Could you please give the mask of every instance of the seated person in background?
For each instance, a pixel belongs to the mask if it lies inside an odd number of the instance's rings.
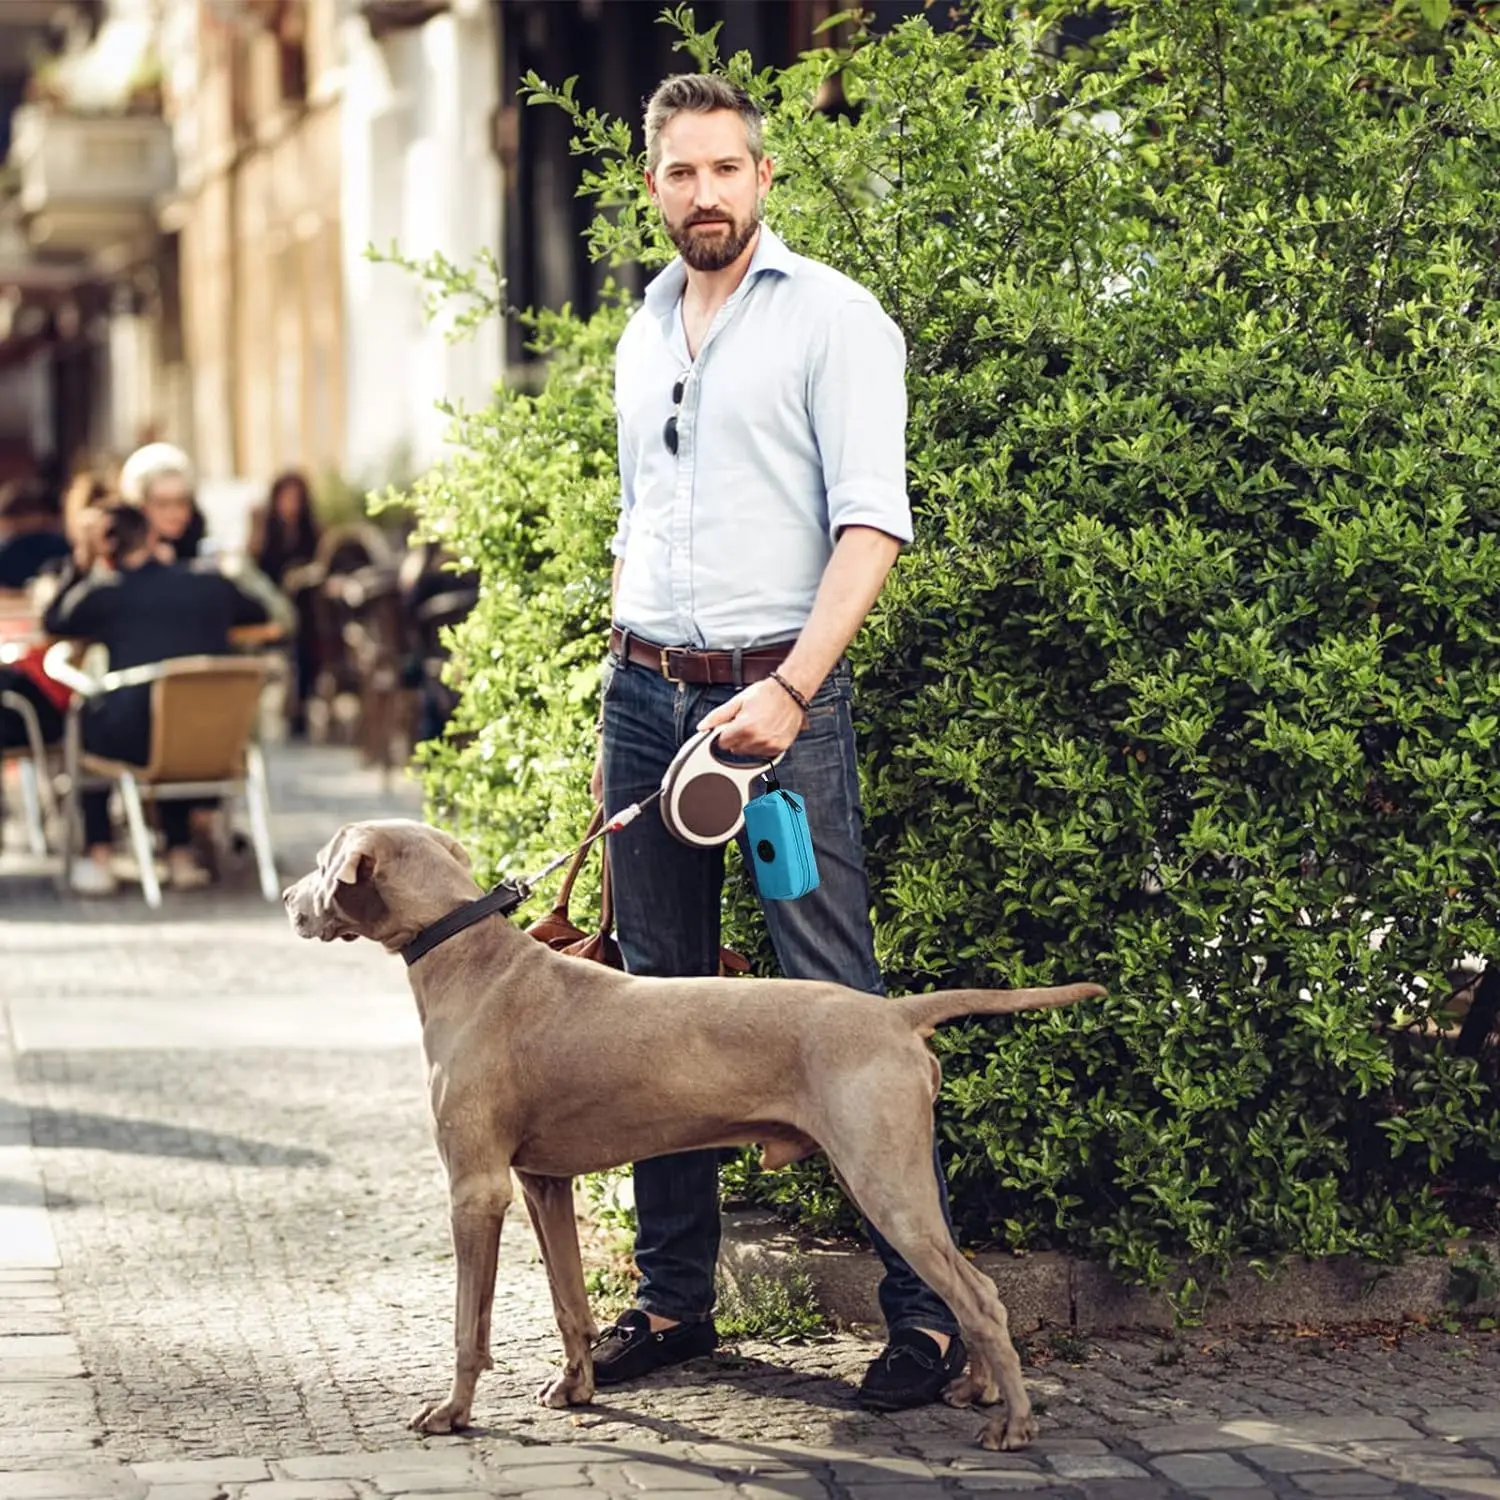
[[[190,655],[227,655],[232,626],[265,622],[266,608],[224,576],[164,562],[158,557],[147,520],[141,509],[120,505],[93,512],[74,560],[83,574],[68,581],[44,614],[44,627],[53,635],[85,638],[106,647],[112,672]],[[150,685],[119,689],[87,704],[82,714],[82,743],[89,753],[130,764],[145,765],[151,741]],[[111,840],[107,790],[85,792],[81,798],[88,859],[74,863],[73,888],[84,894],[111,894],[117,885],[109,864]],[[178,889],[200,887],[210,878],[191,850],[191,811],[206,804],[175,800],[158,803],[171,884]]]
[[[317,582],[304,572],[300,582],[295,575],[315,560],[321,535],[307,481],[299,472],[289,470],[273,480],[267,501],[252,514],[249,541],[249,554],[259,569],[291,603],[298,619],[295,652],[295,693],[289,700],[288,729],[293,737],[304,737],[306,732],[306,705],[312,694],[321,663],[315,610]]]
[[[124,503],[140,508],[149,522],[154,539],[169,546],[176,561],[190,562],[200,558],[206,538],[206,521],[194,495],[194,467],[186,452],[171,444],[156,441],[134,451],[123,464],[119,478],[119,496]]]
[[[86,470],[79,473],[70,481],[63,498],[63,523],[70,545],[76,545],[80,538],[80,528],[86,524],[84,519],[88,511],[106,507],[117,502],[117,497],[110,483],[98,473]]]
[[[70,694],[67,687],[54,681],[44,670],[45,644],[27,645],[9,664],[0,664],[0,692],[15,694],[26,701],[35,713],[44,745],[57,744],[62,738],[65,714]],[[0,753],[29,745],[27,727],[19,711],[7,706],[0,706]]]
[[[219,554],[206,546],[206,521],[194,495],[195,474],[192,461],[184,451],[168,443],[151,443],[133,452],[121,468],[119,487],[121,501],[140,510],[148,521],[154,548],[164,559],[193,564],[199,571],[220,573],[232,579],[244,593],[260,600],[265,610],[265,619],[289,633],[296,627],[295,611],[270,580],[243,555]]]
[[[70,548],[62,529],[59,507],[54,497],[36,481],[14,481],[0,488],[0,591],[18,591],[26,589],[47,564],[67,556]]]

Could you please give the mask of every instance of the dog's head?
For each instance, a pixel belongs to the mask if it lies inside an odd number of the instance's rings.
[[[283,900],[293,931],[300,937],[323,940],[369,938],[397,950],[417,932],[476,894],[465,848],[444,831],[412,820],[378,820],[344,825],[318,855],[317,867],[284,891]]]

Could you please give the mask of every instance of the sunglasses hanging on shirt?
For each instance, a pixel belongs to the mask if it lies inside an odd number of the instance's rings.
[[[672,389],[673,412],[667,419],[663,429],[663,441],[668,451],[673,457],[677,456],[679,443],[678,434],[678,412],[685,392],[686,376],[681,376],[675,383]]]

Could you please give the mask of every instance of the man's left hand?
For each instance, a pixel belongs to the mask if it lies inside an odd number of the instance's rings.
[[[767,679],[750,686],[700,720],[697,728],[701,731],[721,725],[729,725],[720,738],[719,745],[725,752],[746,756],[774,757],[788,749],[804,727],[805,719],[803,712],[786,691],[773,680]]]

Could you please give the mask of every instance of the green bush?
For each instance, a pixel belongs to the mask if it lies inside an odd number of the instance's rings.
[[[920,18],[776,73],[724,63],[764,104],[777,172],[770,219],[793,246],[864,281],[902,325],[909,347],[909,482],[919,530],[855,648],[879,954],[895,988],[1099,979],[1110,1000],[1003,1025],[954,1024],[937,1037],[946,1077],[941,1111],[958,1221],[967,1241],[1084,1246],[1148,1281],[1184,1261],[1221,1266],[1230,1254],[1401,1254],[1482,1218],[1500,1154],[1500,1114],[1476,1066],[1436,1039],[1450,966],[1463,953],[1496,953],[1500,708],[1500,541],[1496,535],[1500,350],[1500,46],[1482,34],[1378,51],[1281,7],[1212,0],[1142,0],[1085,56],[1050,60],[1045,22],[981,3],[963,28],[938,35]],[[455,640],[465,699],[454,740],[429,757],[431,797],[494,872],[568,845],[584,822],[615,489],[609,363],[622,305],[589,319],[542,318],[536,335],[553,357],[544,389],[459,419],[460,457],[417,489],[424,522],[485,576],[483,604]],[[631,131],[534,82],[534,102],[570,110],[600,208],[593,243],[602,259],[660,264],[667,250],[641,194]],[[815,1163],[765,1177],[741,1162],[732,1188],[838,1220],[826,1176]],[[856,117],[815,115],[809,101],[836,70]],[[701,66],[719,62],[680,12],[685,44]],[[753,945],[741,896],[730,937]]]

